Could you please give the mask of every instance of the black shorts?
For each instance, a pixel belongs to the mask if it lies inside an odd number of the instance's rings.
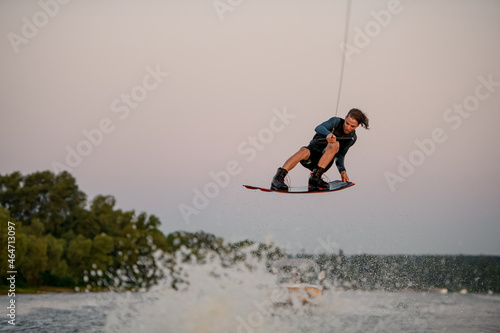
[[[321,142],[315,141],[317,140],[312,140],[309,145],[301,148],[307,148],[310,152],[310,157],[306,160],[301,160],[300,163],[306,168],[312,171],[318,167],[318,163],[328,143],[325,141]],[[325,169],[325,171],[329,170],[334,163],[335,157],[330,162]]]

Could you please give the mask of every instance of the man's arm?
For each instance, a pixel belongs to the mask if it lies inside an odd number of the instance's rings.
[[[340,124],[340,118],[336,117],[333,117],[328,120],[317,126],[315,129],[316,132],[326,137],[327,135],[332,133],[333,128],[334,128]]]
[[[356,134],[349,144],[343,149],[336,154],[336,160],[335,162],[341,176],[342,180],[346,182],[350,180],[349,179],[347,175],[344,163],[345,156],[347,153],[350,147],[356,142],[357,138]]]

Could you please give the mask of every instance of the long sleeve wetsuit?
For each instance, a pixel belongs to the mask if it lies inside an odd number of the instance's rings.
[[[335,162],[339,172],[345,171],[344,159],[349,149],[357,140],[357,136],[354,129],[350,134],[345,134],[343,130],[344,119],[337,117],[333,117],[319,125],[315,129],[316,133],[311,142],[309,146],[314,149],[316,147],[321,148],[322,151],[326,147],[327,143],[326,141],[318,141],[317,139],[321,138],[325,138],[328,134],[332,133],[338,138],[351,138],[351,140],[347,139],[340,140],[338,141],[340,145],[338,153],[335,156]]]

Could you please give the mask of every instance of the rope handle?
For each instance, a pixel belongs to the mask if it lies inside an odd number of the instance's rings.
[[[336,140],[352,140],[355,138],[353,137],[336,137]],[[326,136],[325,138],[318,138],[315,140],[321,141],[325,141],[327,140]]]

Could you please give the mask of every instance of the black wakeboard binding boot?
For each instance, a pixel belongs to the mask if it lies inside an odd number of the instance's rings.
[[[287,170],[282,168],[278,168],[277,172],[272,181],[271,186],[271,190],[287,191],[289,187],[285,184],[284,179],[288,172]]]
[[[322,178],[322,176],[325,171],[325,169],[320,167],[316,167],[313,171],[310,176],[309,181],[308,189],[313,191],[318,190],[329,190],[330,186],[329,183],[325,182]]]

